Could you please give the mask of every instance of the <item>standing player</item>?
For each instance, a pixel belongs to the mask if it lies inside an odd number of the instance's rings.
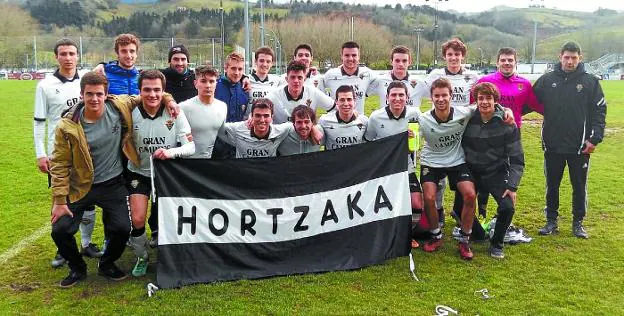
[[[218,79],[215,94],[215,98],[223,102],[227,105],[227,113],[226,122],[239,122],[243,120],[247,109],[249,97],[243,88],[242,81],[244,73],[244,56],[236,51],[227,56],[225,64],[225,74]],[[214,146],[213,153],[213,157],[221,159],[235,158],[236,154],[235,148],[226,143],[224,143],[218,138]]]
[[[559,57],[560,61],[553,72],[545,74],[536,81],[534,87],[535,94],[544,107],[544,119],[542,129],[542,145],[544,152],[544,171],[546,179],[546,225],[538,232],[542,235],[548,235],[558,232],[559,188],[566,164],[567,164],[572,188],[572,210],[573,216],[572,231],[575,236],[581,238],[589,238],[582,224],[587,208],[587,180],[590,156],[604,137],[606,109],[607,105],[598,79],[585,71],[582,59],[581,48],[575,42],[568,42],[562,47]]]
[[[161,71],[165,77],[167,84],[165,90],[166,92],[171,94],[177,103],[180,103],[197,95],[197,91],[194,86],[195,74],[192,70],[188,68],[189,58],[189,52],[183,44],[170,47],[168,57],[169,67]]]
[[[319,124],[322,128],[324,133],[324,139],[323,143],[326,150],[333,150],[365,142],[364,141],[364,135],[366,131],[368,122],[368,118],[362,114],[356,114],[355,109],[355,93],[353,87],[349,85],[342,85],[336,91],[336,110],[322,115],[319,120]]]
[[[132,224],[130,242],[137,257],[136,263],[131,274],[136,277],[145,276],[148,267],[147,238],[145,232],[145,219],[151,191],[150,166],[150,155],[157,159],[168,159],[188,156],[194,153],[195,149],[189,124],[183,112],[180,112],[175,119],[166,111],[163,99],[163,92],[166,80],[163,74],[157,70],[146,70],[141,73],[138,83],[142,102],[140,106],[135,108],[132,113],[133,135],[133,141],[138,153],[140,164],[136,165],[133,161],[128,163],[128,175],[127,175]],[[152,202],[152,213],[157,212],[157,204]],[[152,237],[158,234],[152,231]]]
[[[378,95],[380,99],[379,109],[386,107],[389,103],[387,101],[387,87],[394,81],[402,81],[406,86],[408,90],[407,99],[407,107],[420,107],[422,97],[428,95],[427,89],[422,81],[413,76],[409,76],[408,69],[412,62],[410,54],[409,48],[401,45],[393,48],[391,52],[391,60],[392,69],[390,73],[378,76],[375,79],[368,88],[367,95]]]
[[[249,109],[254,101],[261,98],[265,98],[269,92],[277,88],[281,78],[280,77],[269,73],[273,65],[274,57],[274,51],[269,47],[264,46],[257,49],[255,53],[255,66],[249,78],[251,84],[251,88],[248,109]]]
[[[341,50],[342,66],[330,69],[324,74],[323,87],[329,91],[329,95],[335,98],[337,89],[343,85],[351,85],[354,91],[355,105],[355,110],[359,113],[364,113],[365,94],[369,86],[375,78],[374,72],[367,67],[359,65],[360,59],[360,46],[355,42],[350,41],[343,44]]]
[[[387,96],[388,104],[386,107],[376,110],[371,114],[364,137],[367,141],[371,141],[408,131],[408,125],[410,120],[417,120],[421,114],[418,107],[408,107],[407,102],[409,90],[403,81],[392,81],[387,88]],[[408,168],[412,213],[414,215],[422,213],[423,204],[422,197],[422,190],[415,173],[415,163],[413,159],[414,155],[411,152],[408,156]],[[418,247],[418,243],[413,239],[412,244],[413,249]],[[410,137],[414,137],[413,133]]]
[[[439,226],[438,212],[436,208],[436,195],[438,184],[441,180],[448,176],[451,189],[460,191],[463,201],[463,207],[461,217],[461,233],[459,245],[460,256],[464,259],[471,260],[473,256],[469,242],[475,213],[475,190],[472,176],[464,160],[464,153],[461,146],[461,138],[468,121],[475,109],[474,107],[451,107],[451,97],[453,90],[450,81],[442,78],[432,82],[430,92],[434,109],[424,113],[419,117],[420,131],[425,143],[421,152],[421,181],[423,190],[425,211],[431,227],[432,238],[423,245],[423,251],[432,252],[442,246],[442,232]]]
[[[109,94],[120,95],[124,94],[135,95],[139,95],[138,82],[139,71],[135,65],[140,44],[139,38],[132,34],[121,34],[114,39],[114,49],[117,55],[117,60],[108,63],[104,65],[104,72],[109,82]]]
[[[331,110],[334,106],[334,101],[328,96],[316,88],[304,84],[306,69],[303,63],[295,61],[291,61],[287,68],[287,85],[274,90],[267,95],[267,99],[271,100],[275,107],[274,109],[275,113],[274,121],[277,123],[282,123],[290,119],[292,110],[297,106],[301,104],[308,105],[315,113],[317,108],[321,108],[327,110]]]
[[[525,78],[520,76],[516,72],[517,55],[515,49],[508,47],[504,47],[499,49],[497,56],[497,71],[478,80],[478,83],[489,82],[495,85],[500,94],[499,104],[512,110],[517,127],[521,127],[523,111],[526,107],[543,114],[543,106],[538,102],[531,85],[531,82]],[[488,195],[487,191],[483,193],[478,192],[478,205],[480,214],[486,214]]]
[[[98,268],[99,273],[113,280],[125,279],[126,274],[113,263],[120,257],[124,249],[130,233],[130,219],[128,215],[127,192],[122,175],[123,170],[122,153],[130,160],[138,164],[138,158],[131,140],[131,108],[113,96],[107,99],[108,83],[106,77],[93,71],[83,76],[80,83],[82,102],[71,108],[60,121],[55,132],[55,149],[50,160],[50,169],[52,193],[54,204],[51,212],[52,236],[62,256],[67,260],[70,271],[69,275],[59,283],[61,287],[69,287],[86,278],[87,266],[79,254],[73,235],[78,229],[85,207],[96,204],[102,208],[105,233],[109,242],[99,262]]]
[[[466,106],[470,105],[470,90],[476,83],[478,79],[478,75],[474,72],[468,70],[463,67],[463,62],[467,53],[467,48],[461,40],[454,38],[442,44],[442,53],[447,64],[445,68],[441,69],[435,69],[431,71],[424,81],[427,89],[428,96],[430,97],[431,86],[434,81],[440,78],[445,78],[450,81],[453,89],[451,97],[451,106],[455,107],[460,106]],[[444,218],[443,197],[446,184],[444,179],[441,180],[438,187],[438,195],[436,198],[436,202],[442,225],[444,222]],[[454,209],[456,214],[460,213],[458,209]],[[456,204],[453,208],[458,208]]]
[[[291,118],[294,128],[283,141],[278,148],[278,152],[280,156],[283,156],[313,152],[316,152],[320,150],[320,144],[315,144],[312,138],[312,132],[317,121],[316,114],[309,106],[303,105],[299,105],[293,109]]]
[[[200,66],[195,69],[196,79],[194,83],[199,95],[179,104],[185,114],[191,128],[191,132],[195,145],[195,153],[190,157],[195,158],[211,158],[215,141],[218,133],[225,122],[227,114],[227,105],[223,102],[215,98],[215,90],[219,76],[217,70],[210,66]]]
[[[34,121],[34,140],[37,163],[39,170],[49,175],[50,158],[54,147],[54,133],[63,111],[78,103],[80,99],[80,82],[77,70],[78,52],[77,44],[69,39],[61,39],[56,43],[54,52],[59,66],[53,76],[48,76],[37,85],[35,98]],[[88,257],[101,257],[102,253],[95,244],[91,243],[95,222],[95,207],[91,205],[85,210],[80,224],[81,240],[81,253]],[[65,261],[58,251],[51,264],[55,268],[63,265]],[[47,147],[46,144],[46,133],[47,135]]]
[[[519,130],[515,125],[504,124],[501,117],[496,112],[496,105],[500,97],[498,90],[492,83],[484,82],[476,85],[473,89],[473,98],[477,100],[478,110],[469,121],[463,135],[462,144],[465,154],[465,160],[473,175],[478,192],[492,195],[498,205],[494,234],[490,240],[490,256],[500,259],[504,258],[503,245],[504,237],[513,217],[516,201],[516,194],[524,168],[524,157]]]

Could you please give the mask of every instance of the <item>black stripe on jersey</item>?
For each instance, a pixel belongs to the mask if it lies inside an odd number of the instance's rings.
[[[40,118],[34,117],[34,121],[42,122],[46,122],[46,118]]]

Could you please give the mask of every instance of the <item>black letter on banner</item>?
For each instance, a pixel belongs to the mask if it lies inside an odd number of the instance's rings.
[[[194,235],[196,231],[196,206],[193,206],[191,210],[191,217],[184,217],[183,214],[183,207],[179,205],[178,210],[178,220],[177,231],[178,235],[182,235],[182,230],[183,224],[190,224],[191,226],[191,234]]]
[[[377,213],[382,208],[388,208],[390,212],[391,210],[392,212],[393,207],[390,202],[381,185],[379,185],[377,193],[374,208],[374,212]]]
[[[273,216],[273,228],[272,233],[275,234],[277,233],[278,224],[277,220],[277,216],[284,213],[283,209],[281,208],[270,208],[272,209],[267,209],[267,214]]]
[[[255,236],[256,232],[253,228],[256,222],[256,218],[255,213],[251,210],[249,209],[245,209],[241,211],[241,235],[243,236],[245,235],[245,231],[249,231],[251,234]],[[252,218],[250,219],[252,220],[248,223],[245,221],[246,217]]]
[[[349,218],[352,219],[354,218],[354,215],[353,211],[357,212],[361,217],[364,217],[364,213],[363,211],[357,204],[361,196],[361,192],[359,190],[355,195],[352,201],[350,193],[347,198],[347,203],[349,214]]]
[[[309,226],[307,225],[302,225],[306,217],[309,212],[309,206],[298,206],[294,208],[294,212],[297,213],[301,213],[301,216],[299,220],[296,224],[294,228],[294,232],[298,232],[308,230]]]
[[[215,209],[212,209],[209,215],[209,227],[211,232],[216,236],[220,236],[226,233],[229,224],[229,220],[226,213],[222,210],[218,208],[213,208]],[[223,227],[220,229],[216,229],[216,228],[213,223],[213,219],[216,214],[223,216]]]
[[[331,219],[336,223],[338,223],[338,218],[336,214],[331,200],[329,198],[326,203],[326,204],[323,216],[321,222],[321,226],[323,226],[326,221]]]

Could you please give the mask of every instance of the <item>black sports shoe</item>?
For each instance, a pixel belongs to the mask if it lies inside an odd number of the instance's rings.
[[[76,271],[70,270],[70,271],[69,275],[62,280],[59,285],[62,288],[68,288],[73,286],[79,282],[80,281],[85,279],[87,275],[86,276],[86,271],[84,272],[80,271]]]
[[[85,248],[81,248],[81,254],[84,256],[91,258],[99,258],[103,255],[103,251],[100,250],[97,245],[93,243],[89,243],[87,247]]]
[[[128,277],[128,275],[119,269],[115,264],[110,264],[112,265],[103,266],[99,266],[98,270],[98,274],[103,276],[111,280],[115,281],[119,281],[124,279]]]
[[[573,224],[573,230],[572,228],[573,235],[579,238],[586,239],[590,238],[589,237],[586,231],[583,226],[581,221],[574,221]]]
[[[548,219],[546,223],[542,228],[537,231],[541,235],[548,235],[555,234],[559,232],[557,220],[554,220]]]

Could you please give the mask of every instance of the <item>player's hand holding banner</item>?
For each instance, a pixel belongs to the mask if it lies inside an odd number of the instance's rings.
[[[387,259],[409,254],[411,212],[407,170],[407,133],[373,142],[332,151],[282,157],[227,160],[180,160],[154,161],[155,181],[159,205],[159,258],[157,280],[162,288],[177,287],[194,283],[257,278],[279,275],[354,269],[382,262]]]

